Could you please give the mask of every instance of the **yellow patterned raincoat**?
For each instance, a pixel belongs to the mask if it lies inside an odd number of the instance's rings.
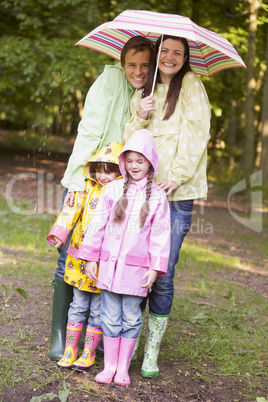
[[[110,143],[105,146],[93,157],[86,163],[83,169],[86,182],[84,194],[77,191],[75,195],[74,207],[65,206],[62,210],[59,216],[50,231],[47,237],[47,241],[54,245],[53,235],[58,237],[64,244],[71,230],[75,227],[67,253],[68,253],[66,261],[64,280],[69,284],[76,287],[81,290],[97,293],[101,291],[95,286],[95,282],[89,280],[85,273],[85,261],[77,259],[77,254],[85,234],[90,221],[95,210],[101,195],[105,187],[100,184],[90,176],[89,172],[90,164],[97,162],[101,162],[114,163],[118,165],[118,157],[123,147],[120,143]]]

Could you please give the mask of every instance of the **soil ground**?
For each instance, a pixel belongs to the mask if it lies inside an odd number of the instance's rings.
[[[130,387],[125,388],[114,385],[102,385],[94,383],[94,377],[103,365],[102,358],[89,373],[75,373],[66,380],[68,387],[72,392],[69,398],[70,402],[87,401],[186,401],[215,401],[219,402],[230,401],[249,401],[253,399],[243,397],[244,393],[243,385],[238,381],[228,378],[215,376],[215,379],[206,382],[195,377],[193,372],[189,371],[184,361],[161,361],[161,372],[159,378],[150,380],[142,378],[140,374],[141,356],[130,372],[132,383]],[[39,205],[35,212],[42,214],[47,207],[51,212],[58,213],[63,189],[59,184],[64,172],[68,158],[67,154],[22,150],[15,150],[1,146],[0,182],[1,186],[0,195],[5,196],[11,200],[28,200],[32,209]],[[196,204],[193,224],[199,225],[199,230],[190,232],[188,240],[213,244],[215,250],[220,242],[222,249],[226,248],[226,254],[238,256],[244,264],[237,267],[237,271],[231,273],[231,280],[256,291],[262,296],[268,299],[268,274],[264,267],[268,261],[255,250],[248,250],[246,244],[223,239],[220,233],[230,231],[247,231],[233,219],[228,211],[226,199],[218,196],[210,188],[207,204]],[[41,289],[32,286],[28,286],[26,282],[23,287],[28,291],[27,308],[20,312],[20,321],[23,325],[30,322],[34,329],[34,342],[36,350],[36,365],[42,364],[43,370],[53,372],[56,363],[50,361],[43,348],[47,351],[50,332],[52,289],[49,285]],[[2,401],[6,402],[13,401],[28,402],[33,396],[51,392],[57,393],[57,387],[63,380],[54,378],[43,387],[42,391],[30,389],[27,384],[19,383],[16,389],[7,389]],[[234,198],[231,207],[235,214],[248,211],[248,201]],[[206,233],[205,223],[213,220],[218,223],[213,226],[213,235]],[[16,257],[16,252],[4,247],[2,251],[4,258]],[[79,383],[87,383],[89,391],[83,394],[75,389]],[[254,269],[247,267],[247,261],[255,260]],[[11,328],[1,328],[2,335],[7,335]],[[14,295],[14,305],[20,302],[20,295]],[[213,373],[215,369],[211,366],[207,368],[208,372]],[[182,272],[179,283],[183,284],[184,280]],[[166,347],[164,341],[162,347]]]

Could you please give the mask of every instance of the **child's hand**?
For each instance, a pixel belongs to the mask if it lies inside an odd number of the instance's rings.
[[[87,262],[85,269],[85,272],[88,278],[95,282],[96,280],[97,282],[97,276],[96,278],[97,270],[97,263],[95,262]]]
[[[142,280],[143,280],[147,278],[149,279],[147,280],[146,284],[140,286],[143,288],[150,288],[155,281],[157,277],[157,271],[152,270],[148,270],[144,276],[143,275]]]
[[[52,242],[53,240],[55,244],[55,248],[57,248],[57,249],[61,247],[63,244],[63,243],[58,237],[54,236],[52,236]]]

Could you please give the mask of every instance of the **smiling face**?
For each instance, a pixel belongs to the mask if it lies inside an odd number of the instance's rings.
[[[169,83],[174,76],[180,71],[184,64],[187,58],[185,55],[185,49],[184,45],[180,40],[167,39],[163,41],[160,55],[159,64],[159,68],[160,78],[162,83]]]
[[[114,180],[118,177],[118,173],[113,171],[105,171],[104,167],[101,168],[96,170],[95,176],[98,183],[104,186],[105,186],[110,182]]]
[[[140,153],[134,152],[135,151],[130,151],[126,153],[125,160],[125,164],[127,172],[128,172],[132,179],[135,182],[140,180],[147,175],[149,169],[151,165],[149,161],[145,156]]]
[[[124,66],[125,74],[128,81],[135,89],[139,89],[143,88],[146,82],[149,69],[151,55],[148,49],[142,52],[135,53],[135,49],[130,49],[126,54]]]

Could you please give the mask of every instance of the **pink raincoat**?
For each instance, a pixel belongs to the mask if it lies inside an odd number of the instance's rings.
[[[78,257],[83,260],[99,262],[99,271],[97,284],[98,288],[121,294],[134,295],[143,297],[147,295],[148,290],[141,287],[147,280],[141,279],[149,269],[158,271],[158,275],[164,275],[167,271],[170,248],[170,214],[169,205],[164,191],[157,189],[153,183],[149,204],[150,210],[144,226],[140,229],[139,220],[140,210],[146,198],[147,175],[141,181],[131,183],[127,191],[128,203],[125,220],[120,223],[113,223],[114,209],[117,201],[122,196],[124,180],[122,179],[109,183],[104,191],[87,231],[79,252]],[[128,141],[119,157],[119,166],[124,178],[126,174],[124,152],[129,150],[141,153],[152,163],[155,173],[158,165],[158,158],[153,137],[148,130],[143,129],[134,133]]]

